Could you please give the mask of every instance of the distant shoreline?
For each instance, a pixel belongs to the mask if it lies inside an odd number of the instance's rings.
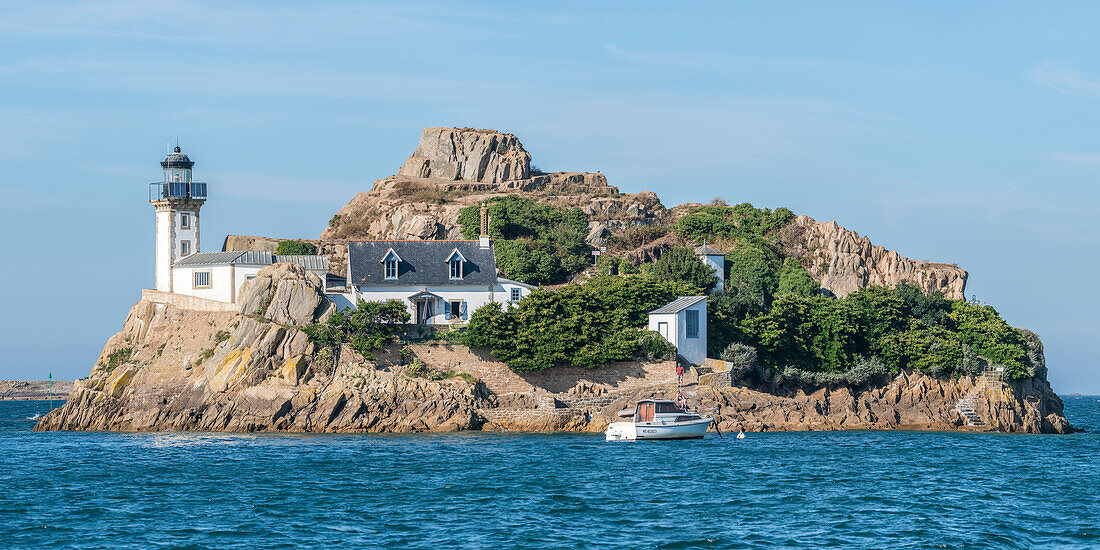
[[[17,401],[50,400],[50,381],[22,381],[0,380],[0,401]],[[52,385],[52,391],[53,399],[64,401],[73,390],[74,382],[65,380],[53,380]]]

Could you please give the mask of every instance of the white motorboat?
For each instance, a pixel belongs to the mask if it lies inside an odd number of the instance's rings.
[[[682,410],[673,400],[640,400],[633,409],[622,410],[618,415],[622,418],[631,418],[631,420],[611,423],[605,432],[606,441],[656,440],[693,439],[703,438],[713,419]]]

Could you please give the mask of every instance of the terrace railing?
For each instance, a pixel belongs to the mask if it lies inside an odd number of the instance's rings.
[[[193,182],[155,182],[149,184],[149,201],[153,201],[172,198],[207,199],[207,183],[203,182]]]

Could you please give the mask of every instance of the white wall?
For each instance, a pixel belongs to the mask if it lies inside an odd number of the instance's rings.
[[[506,304],[510,302],[512,288],[520,288],[522,297],[530,294],[531,288],[517,283],[498,283],[494,285],[441,285],[437,286],[411,285],[381,285],[357,287],[359,297],[366,301],[384,301],[395,299],[404,302],[410,315],[410,322],[416,322],[416,306],[408,297],[423,291],[430,292],[443,298],[435,300],[433,315],[428,324],[453,324],[466,322],[477,309],[490,302]],[[467,319],[446,319],[444,301],[466,301],[467,311]]]
[[[214,266],[186,266],[173,268],[174,293],[197,297],[229,303],[233,302],[233,265],[216,265]],[[211,288],[194,288],[194,272],[206,271],[211,273]]]
[[[724,291],[724,265],[725,257],[721,255],[704,255],[699,257],[704,264],[711,268],[718,279],[718,284],[714,287],[713,291],[718,292]]]
[[[707,300],[700,300],[699,302],[677,313],[677,343],[678,353],[693,364],[703,364],[707,356],[707,317]],[[698,338],[687,338],[687,311],[697,311],[699,324]]]
[[[155,235],[155,289],[164,292],[172,292],[171,280],[172,274],[172,266],[174,262],[172,229],[173,213],[169,211],[157,211],[155,215],[156,230]]]
[[[677,345],[678,337],[678,328],[677,315],[674,313],[669,313],[665,314],[649,314],[649,321],[648,330],[660,333],[663,336],[673,345]],[[661,330],[660,323],[667,323],[667,333]]]
[[[182,252],[182,242],[187,240],[190,244],[190,255],[199,252],[198,231],[198,216],[196,210],[181,210],[173,212],[173,221],[175,225],[175,239],[174,246],[175,256],[177,260],[183,257]],[[183,213],[189,214],[190,222],[189,229],[184,229],[181,222]]]
[[[676,313],[658,314],[649,314],[648,329],[660,333],[659,323],[668,323],[668,333],[666,339],[677,348],[677,353],[693,364],[703,364],[707,356],[706,310],[707,300],[700,300],[699,302]],[[687,338],[687,311],[699,311],[699,334],[697,338]]]

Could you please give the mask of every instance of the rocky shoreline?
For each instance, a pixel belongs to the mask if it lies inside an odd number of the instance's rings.
[[[101,430],[134,431],[185,430],[248,432],[396,432],[488,430],[601,432],[620,410],[645,397],[671,397],[674,393],[674,363],[623,363],[596,370],[561,368],[523,375],[511,371],[482,351],[442,342],[419,343],[408,346],[430,371],[442,374],[435,379],[414,376],[396,345],[365,358],[345,346],[336,359],[316,349],[299,327],[325,316],[330,308],[317,281],[295,265],[281,264],[264,269],[243,291],[241,312],[198,311],[148,300],[139,301],[130,312],[122,330],[109,340],[88,379],[77,381],[66,403],[43,418],[34,430]],[[721,383],[720,378],[691,370],[686,391],[692,404],[715,416],[717,427],[724,431],[827,430],[864,429],[977,430],[1031,433],[1070,433],[1073,429],[1062,415],[1062,402],[1045,381],[1032,379],[1006,384],[981,396],[979,412],[987,425],[969,428],[954,405],[975,386],[972,378],[940,379],[905,371],[877,386],[855,391],[846,387],[774,394]],[[255,304],[269,304],[263,314],[257,314]]]

